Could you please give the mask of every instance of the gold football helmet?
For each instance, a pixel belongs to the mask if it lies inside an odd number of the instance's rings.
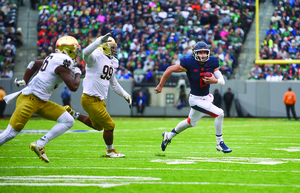
[[[101,45],[97,48],[99,49],[106,55],[110,58],[114,57],[117,58],[118,52],[118,47],[114,39],[115,38],[109,37],[107,42],[100,44]],[[100,38],[104,37],[102,36],[100,37],[98,38]]]
[[[64,36],[60,38],[59,38],[56,43],[56,47],[55,51],[58,52],[66,54],[72,58],[73,59],[74,59],[80,54],[81,50],[81,48],[78,42],[74,37],[70,36]]]

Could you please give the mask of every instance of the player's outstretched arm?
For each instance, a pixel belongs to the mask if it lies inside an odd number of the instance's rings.
[[[39,69],[40,69],[43,63],[43,60],[35,60],[37,61],[32,61],[29,63],[25,72],[22,80],[17,80],[17,77],[14,82],[14,83],[17,87],[21,87],[26,86],[30,79],[35,73]]]
[[[112,41],[107,39],[109,39],[109,37],[113,34],[113,30],[112,32],[110,32],[103,36],[98,38],[92,43],[83,50],[83,58],[85,62],[88,62],[88,59],[89,57],[95,49],[97,49],[101,44],[106,43]]]
[[[157,94],[162,92],[162,89],[166,81],[170,76],[173,72],[186,72],[187,70],[179,64],[171,66],[169,66],[163,74],[163,75],[159,83],[155,89],[156,93]]]

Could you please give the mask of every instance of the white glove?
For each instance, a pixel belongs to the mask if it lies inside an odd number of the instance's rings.
[[[112,31],[103,36],[100,40],[100,44],[106,43],[111,41],[112,40],[108,40],[110,36],[115,32]]]
[[[17,80],[17,77],[14,81],[14,84],[18,87],[22,87],[26,86],[26,82],[22,79],[23,80]]]
[[[132,100],[130,95],[129,94],[123,98],[128,102],[130,110],[132,106]]]
[[[73,74],[75,75],[79,73],[81,76],[82,74],[81,70],[77,67],[76,67],[74,68],[73,69]]]

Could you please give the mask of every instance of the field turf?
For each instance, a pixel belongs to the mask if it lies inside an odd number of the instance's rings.
[[[232,193],[255,192],[271,193],[278,192],[300,192],[300,122],[279,118],[262,119],[256,118],[247,119],[237,118],[224,118],[223,137],[225,142],[234,152],[227,154],[217,151],[213,118],[202,118],[195,128],[190,128],[175,137],[163,153],[160,148],[162,139],[161,135],[163,131],[169,131],[185,118],[129,118],[115,117],[116,129],[115,128],[114,146],[119,152],[125,154],[126,158],[105,158],[105,145],[101,133],[90,129],[78,121],[69,131],[48,143],[45,147],[50,163],[43,163],[29,148],[30,143],[37,140],[56,123],[33,117],[17,137],[0,147],[0,192],[6,193],[59,192],[121,192],[131,193],[182,192],[188,193],[197,192],[228,192]],[[0,120],[0,132],[6,128],[9,120]]]

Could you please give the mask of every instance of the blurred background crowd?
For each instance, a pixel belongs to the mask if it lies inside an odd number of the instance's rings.
[[[17,28],[17,17],[18,19],[17,1],[1,1],[0,4],[0,72],[1,78],[12,78],[13,76],[13,72],[15,64],[15,62],[16,48],[22,45],[23,43],[23,39],[22,35],[21,30],[20,28]]]
[[[260,55],[260,59],[288,60],[296,59],[299,60],[300,58],[300,35],[299,31],[300,27],[300,4],[299,0],[294,0],[278,1],[274,0],[273,3],[276,5],[275,10],[271,19],[269,28],[266,32],[266,36],[261,44]],[[273,64],[255,65],[251,70],[249,79],[255,80],[260,79],[270,81],[295,80],[299,80],[300,75],[300,71],[299,64],[289,64],[285,65]]]
[[[109,32],[114,31],[113,37],[117,42],[119,49],[118,57],[120,64],[116,77],[120,79],[132,79],[136,84],[143,83],[156,83],[168,66],[180,63],[181,58],[191,56],[194,44],[199,41],[205,41],[210,47],[210,55],[218,58],[221,72],[226,79],[230,79],[233,72],[238,65],[238,58],[250,27],[254,20],[255,14],[255,2],[251,0],[182,0],[147,0],[143,1],[121,0],[112,1],[102,0],[81,0],[75,1],[59,0],[55,1],[41,0],[31,0],[31,9],[38,9],[37,38],[38,55],[37,59],[42,59],[51,53],[55,52],[55,44],[57,39],[65,35],[71,35],[78,39],[82,49],[86,47],[97,38]],[[270,22],[270,26],[266,33],[266,38],[261,42],[260,59],[266,59],[285,60],[300,59],[299,11],[300,7],[299,0],[292,0],[278,1],[274,0],[275,10]],[[23,1],[1,0],[0,5],[0,67],[1,77],[12,78],[15,62],[16,48],[23,44],[22,30],[17,27],[18,7]],[[300,69],[298,64],[284,65],[272,64],[256,65],[251,70],[249,80],[265,80],[270,81],[293,80],[299,80]],[[85,73],[85,63],[81,57],[77,57],[76,62],[83,72],[83,78]]]
[[[92,0],[84,1],[43,1],[39,7],[39,20],[37,25],[38,35],[38,58],[44,58],[50,53],[54,52],[55,44],[56,40],[62,36],[69,35],[76,37],[79,41],[83,49],[95,40],[94,39],[111,31],[114,31],[113,37],[117,42],[119,49],[119,53],[118,57],[120,64],[117,75],[117,79],[133,79],[135,83],[150,82],[155,82],[157,75],[166,70],[168,66],[180,63],[181,57],[188,57],[192,54],[191,50],[195,43],[199,41],[205,41],[210,47],[212,56],[218,57],[220,64],[220,69],[225,78],[230,79],[234,69],[238,64],[237,58],[254,17],[255,5],[250,1],[215,0],[207,1],[182,1],[178,0],[170,1],[164,0],[158,1],[96,1]],[[84,71],[85,62],[79,57],[76,64]]]

